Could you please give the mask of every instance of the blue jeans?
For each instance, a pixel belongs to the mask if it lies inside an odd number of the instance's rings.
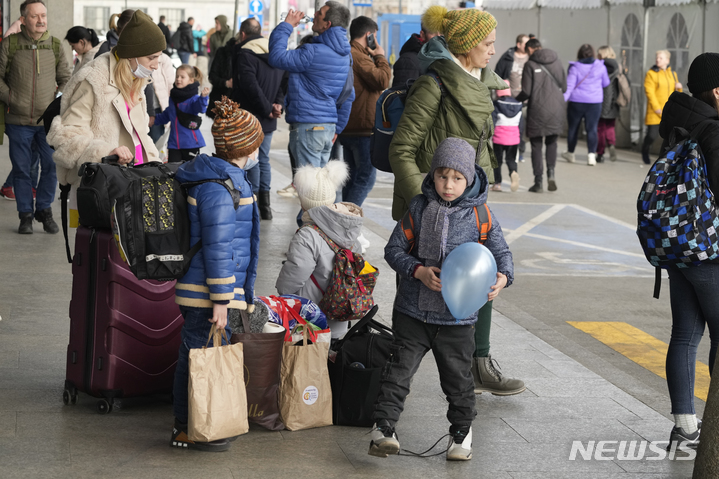
[[[36,144],[33,140],[31,147],[32,151],[32,161],[30,174],[31,176],[31,183],[33,188],[37,188],[38,183],[39,171],[40,156]],[[8,187],[12,187],[14,182],[14,175],[12,169],[10,173],[9,173],[5,182],[2,186],[3,188]]]
[[[567,108],[568,128],[567,139],[569,152],[574,152],[577,143],[580,123],[584,117],[587,136],[588,153],[595,153],[597,149],[598,139],[597,130],[602,108],[602,103],[579,103],[569,101]]]
[[[713,369],[719,342],[719,264],[705,264],[700,266],[681,269],[669,269],[671,310],[672,310],[672,332],[666,360],[666,369],[667,381],[672,407],[672,414],[694,414],[694,386],[697,349],[706,325],[708,326],[711,344],[709,359],[710,375]]]
[[[258,156],[259,164],[247,171],[247,176],[252,188],[253,194],[257,194],[258,191],[270,191],[271,177],[271,168],[269,155],[273,132],[266,133],[263,141],[259,148]]]
[[[178,49],[178,56],[180,57],[182,64],[189,64],[189,60],[191,53],[186,51],[179,51]]]
[[[289,144],[290,150],[295,159],[298,168],[307,164],[317,167],[324,167],[329,160],[333,145],[332,140],[335,133],[335,124],[327,123],[295,123],[290,125]]]
[[[47,143],[45,131],[43,126],[26,126],[7,124],[5,130],[9,140],[9,153],[13,168],[13,186],[16,199],[17,210],[20,214],[43,210],[49,208],[53,203],[57,187],[57,181],[55,164],[52,158],[53,151]],[[35,208],[33,208],[32,182],[31,173],[33,158],[32,146],[33,140],[36,144],[40,159],[41,174],[37,186]]]
[[[184,323],[181,333],[181,342],[173,387],[174,402],[173,406],[175,418],[180,422],[187,423],[188,419],[188,389],[189,367],[189,350],[204,347],[207,343],[212,324],[209,320],[212,316],[212,309],[179,306],[184,319]],[[225,328],[228,340],[232,336],[229,326]]]
[[[343,201],[353,203],[360,206],[374,186],[376,178],[376,170],[371,163],[370,144],[370,137],[348,136],[340,136],[339,138],[343,148],[345,163],[349,166],[350,175],[349,179],[342,192]]]

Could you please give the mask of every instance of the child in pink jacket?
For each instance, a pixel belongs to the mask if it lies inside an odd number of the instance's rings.
[[[494,102],[495,109],[492,114],[495,125],[493,144],[498,166],[494,170],[495,183],[491,187],[491,191],[502,191],[501,185],[502,181],[501,168],[505,157],[510,176],[511,184],[510,188],[512,192],[517,191],[519,184],[519,178],[516,161],[518,148],[520,141],[520,121],[522,113],[522,103],[511,97],[509,88],[497,91],[497,98]]]

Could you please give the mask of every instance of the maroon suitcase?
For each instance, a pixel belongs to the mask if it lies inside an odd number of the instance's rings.
[[[171,393],[180,342],[180,336],[183,320],[178,307],[174,301],[174,282],[161,282],[137,279],[120,256],[111,231],[82,227],[77,230],[72,270],[73,274],[72,298],[70,304],[70,337],[67,353],[66,378],[62,401],[66,404],[76,404],[78,390],[100,399],[97,404],[97,411],[104,414],[111,412],[114,398],[138,396],[160,393]]]

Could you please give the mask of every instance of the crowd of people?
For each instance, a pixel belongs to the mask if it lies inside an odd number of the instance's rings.
[[[378,24],[364,15],[353,19],[344,3],[329,0],[314,15],[311,34],[295,49],[288,49],[288,39],[306,14],[292,10],[267,39],[257,19],[246,19],[234,36],[224,15],[217,16],[214,33],[196,29],[191,17],[172,34],[162,18],[158,24],[140,10],[126,10],[114,17],[104,43],[92,29],[76,25],[64,36],[77,54],[73,66],[62,53],[59,40],[47,32],[47,11],[42,0],[26,0],[22,5],[19,31],[0,43],[0,81],[0,100],[10,107],[5,116],[12,172],[1,193],[16,200],[21,234],[33,233],[33,218],[49,233],[59,232],[51,211],[58,184],[70,190],[70,225],[77,226],[77,170],[82,164],[115,154],[120,165],[160,161],[164,149],[169,162],[180,163],[179,181],[229,178],[240,193],[239,208],[216,182],[189,188],[192,241],[207,240],[185,277],[178,281],[177,296],[185,322],[175,384],[172,446],[226,451],[228,440],[199,443],[187,438],[187,357],[190,349],[204,346],[211,326],[227,327],[228,310],[252,310],[258,261],[260,220],[272,220],[270,146],[282,114],[289,125],[289,150],[295,175],[291,189],[300,198],[299,227],[293,239],[276,285],[279,294],[296,294],[319,301],[329,281],[334,253],[330,243],[359,252],[367,245],[361,235],[363,203],[376,182],[370,144],[377,100],[384,89],[412,84],[389,153],[394,179],[392,218],[398,222],[386,247],[384,257],[397,274],[397,295],[392,316],[395,339],[405,350],[384,375],[376,410],[369,454],[382,457],[400,452],[395,430],[413,377],[423,356],[432,349],[447,400],[451,439],[448,460],[471,460],[475,394],[517,395],[526,389],[523,381],[503,376],[490,354],[492,300],[514,281],[512,257],[498,220],[486,205],[488,191],[501,191],[503,163],[507,164],[512,192],[519,188],[518,164],[528,137],[534,180],[529,192],[543,192],[545,162],[548,191],[556,191],[557,140],[567,122],[568,150],[561,157],[574,164],[581,120],[586,128],[588,166],[616,159],[614,125],[619,114],[622,70],[611,47],[582,45],[566,71],[557,54],[532,35],[520,34],[493,69],[487,67],[495,52],[497,21],[490,13],[475,9],[450,10],[434,5],[423,14],[421,32],[406,40],[393,71],[377,38]],[[675,125],[690,129],[705,119],[714,121],[699,139],[706,156],[710,183],[715,181],[719,100],[719,54],[701,54],[689,69],[688,96],[669,66],[669,52],[659,51],[645,81],[648,131],[641,149],[645,163],[657,134],[666,141]],[[670,272],[674,324],[667,362],[667,376],[676,424],[672,437],[698,442],[699,426],[693,407],[693,364],[704,323],[712,333],[712,360],[716,354],[718,324],[711,306],[713,266]],[[439,273],[445,257],[461,243],[482,241],[495,257],[499,271],[485,306],[465,318],[453,318],[442,297]],[[215,155],[199,154],[206,143],[199,130],[205,112],[211,120]],[[46,127],[36,124],[58,93],[62,91],[59,114]],[[333,339],[346,333],[347,323],[329,320]],[[169,57],[171,44],[183,63],[175,70]],[[483,223],[477,209],[486,209],[490,221]],[[407,237],[407,223],[411,223],[415,239]],[[337,159],[336,145],[342,145],[342,162]]]

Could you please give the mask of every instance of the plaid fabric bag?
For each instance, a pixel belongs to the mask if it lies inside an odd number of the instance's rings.
[[[329,286],[326,291],[321,288],[313,275],[310,278],[323,294],[319,306],[328,318],[338,321],[347,321],[361,319],[374,305],[372,294],[379,274],[378,270],[365,261],[361,254],[355,253],[348,249],[341,248],[315,224],[304,226],[313,228],[325,240],[335,253],[335,258]]]
[[[699,265],[703,262],[719,257],[719,247],[717,235],[719,224],[715,199],[707,180],[706,162],[696,140],[710,123],[705,121],[701,123],[690,133],[680,128],[675,128],[668,143],[673,146],[654,163],[645,179],[637,200],[638,221],[637,234],[647,259],[657,270],[657,278],[661,278],[659,268],[683,268]],[[655,297],[659,297],[658,280],[655,286]]]

